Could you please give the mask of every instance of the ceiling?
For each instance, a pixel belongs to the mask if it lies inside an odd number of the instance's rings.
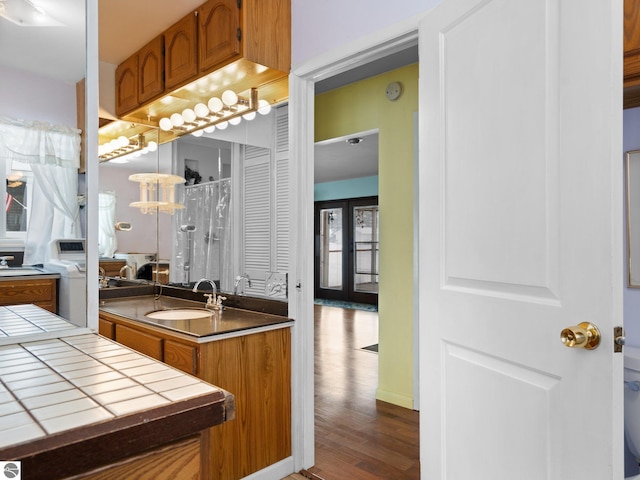
[[[20,27],[0,17],[0,65],[2,65],[74,84],[85,76],[85,0],[31,0],[66,27]],[[151,39],[204,2],[204,0],[99,0],[99,60],[116,66]],[[377,174],[378,142],[376,134],[364,137],[365,141],[355,147],[344,142],[347,137],[323,142],[317,145],[315,151],[315,179],[317,183]],[[417,62],[417,46],[405,50],[316,83],[316,93],[320,93],[412,63]]]

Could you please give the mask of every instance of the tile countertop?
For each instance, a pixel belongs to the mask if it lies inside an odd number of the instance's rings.
[[[159,310],[182,308],[204,308],[205,302],[198,302],[167,296],[161,296],[157,298],[153,294],[100,300],[100,310],[151,325],[196,337],[201,341],[210,341],[231,334],[243,334],[250,330],[263,327],[282,327],[290,325],[292,320],[288,317],[241,309],[225,307],[222,312],[212,311],[210,317],[188,320],[162,320],[149,318],[145,314]]]
[[[0,460],[22,460],[23,471],[29,472],[29,478],[60,478],[85,471],[198,432],[232,418],[234,414],[234,397],[227,392],[112,341],[78,327],[60,329],[60,322],[69,323],[32,304],[18,308],[31,324],[54,325],[58,332],[57,338],[39,338],[37,333],[30,340],[21,333],[14,344],[0,344]],[[16,307],[0,307],[0,326],[5,315],[15,314]]]

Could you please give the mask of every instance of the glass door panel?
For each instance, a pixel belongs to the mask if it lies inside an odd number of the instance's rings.
[[[379,214],[377,205],[369,206],[357,206],[353,208],[353,257],[354,261],[353,276],[353,291],[365,293],[378,293],[379,234]]]
[[[320,283],[320,288],[324,289],[339,290],[343,290],[343,258],[344,254],[343,249],[343,208],[320,209],[320,273],[319,277]]]

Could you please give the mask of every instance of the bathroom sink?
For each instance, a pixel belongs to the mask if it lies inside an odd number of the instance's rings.
[[[152,319],[161,320],[190,320],[204,318],[209,318],[213,315],[213,311],[202,308],[178,308],[176,309],[170,309],[153,311],[146,314],[145,316]]]

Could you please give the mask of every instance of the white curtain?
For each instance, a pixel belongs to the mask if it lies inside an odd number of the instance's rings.
[[[227,179],[218,181],[184,187],[184,208],[176,213],[176,228],[173,241],[172,256],[171,283],[193,283],[201,278],[205,278],[218,282],[222,291],[231,291],[233,284],[231,246],[231,181]],[[181,231],[180,226],[196,227],[191,233]]]
[[[0,117],[0,156],[10,161],[17,161],[29,164],[34,174],[33,196],[25,244],[24,264],[43,264],[48,258],[48,250],[50,241],[57,238],[79,238],[81,234],[77,197],[78,189],[78,173],[80,154],[80,130],[36,121],[30,122]]]
[[[117,242],[115,226],[116,202],[116,194],[113,192],[101,192],[99,195],[99,208],[98,212],[99,216],[98,222],[99,226],[99,233],[98,237],[99,247],[99,254],[103,257],[113,257],[117,247]]]

